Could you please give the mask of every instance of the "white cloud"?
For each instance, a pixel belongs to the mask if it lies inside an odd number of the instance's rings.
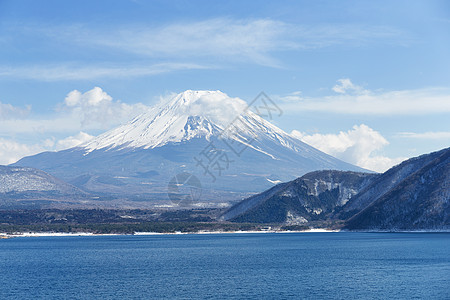
[[[236,117],[243,113],[244,110],[248,108],[248,103],[237,97],[231,97],[220,91],[196,91],[188,90],[183,93],[187,99],[195,99],[188,105],[179,107],[179,113],[195,116],[204,116],[224,127],[228,126]],[[162,109],[168,105],[179,94],[175,93],[170,93],[160,98],[160,102],[153,107],[158,111]],[[195,93],[201,93],[198,95]]]
[[[215,94],[201,97],[191,105],[187,107],[189,110],[188,114],[193,115],[201,115],[206,116],[224,126],[228,126],[233,120],[245,110],[248,106],[246,102],[238,98],[230,98],[225,94],[221,93]]]
[[[68,137],[57,141],[56,146],[56,150],[62,150],[74,147],[84,143],[95,137],[93,136],[81,131],[77,135]]]
[[[285,102],[283,107],[286,111],[295,112],[321,112],[343,114],[382,115],[417,115],[441,113],[446,113],[450,112],[450,88],[427,88],[412,90],[384,91],[374,91],[366,90],[359,86],[354,84],[348,79],[340,79],[337,84],[332,89],[339,94],[336,94],[320,97],[306,97],[297,93],[284,96],[276,96],[273,98]]]
[[[94,87],[93,89],[88,91],[83,94],[77,90],[71,91],[66,97],[64,103],[69,107],[81,106],[90,107],[99,106],[103,104],[108,105],[112,102],[112,97],[105,92],[99,87]]]
[[[404,160],[406,158],[390,158],[377,154],[381,150],[390,143],[379,133],[366,125],[363,124],[359,125],[355,125],[352,129],[345,132],[341,131],[337,134],[320,134],[318,133],[310,135],[295,130],[291,132],[291,135],[324,152],[345,161],[367,169],[373,170],[379,172],[383,172]]]
[[[71,91],[61,103],[54,114],[45,116],[32,116],[31,107],[18,108],[8,104],[4,105],[0,103],[0,134],[13,138],[0,138],[0,164],[10,164],[25,156],[33,155],[45,151],[52,151],[61,150],[73,147],[85,142],[94,137],[84,131],[89,130],[105,130],[129,120],[150,108],[142,103],[128,104],[115,100],[98,86],[90,90],[83,93],[77,90]],[[54,134],[59,137],[67,136],[58,140],[51,136]],[[28,143],[18,142],[24,140],[32,141]]]
[[[74,147],[89,140],[94,137],[84,132],[80,132],[74,136],[70,136],[57,141],[53,138],[48,138],[36,143],[23,143],[10,139],[0,138],[0,165],[6,165],[14,163],[24,157],[37,154],[46,151],[57,151],[66,149]]]
[[[105,130],[129,120],[148,109],[148,106],[141,103],[127,104],[114,99],[99,87],[96,87],[83,93],[77,90],[74,90],[67,94],[66,98],[59,104],[57,109],[54,114],[48,115],[30,115],[26,117],[16,118],[0,118],[0,133],[11,136],[17,134],[31,134],[29,133],[50,134],[62,133],[65,134],[73,134],[80,131],[99,130]]]
[[[92,127],[92,125],[105,129],[129,120],[139,114],[150,108],[142,103],[132,104],[128,104],[117,101],[113,101],[113,98],[105,92],[99,87],[94,87],[94,88],[84,93],[77,90],[71,91],[66,97],[61,110],[68,112],[76,119],[80,119],[81,129]]]
[[[450,132],[446,131],[440,131],[438,132],[426,132],[422,133],[406,132],[402,132],[397,134],[397,136],[404,138],[421,139],[439,140],[450,139]]]
[[[350,79],[346,78],[343,79],[339,79],[336,85],[331,89],[337,93],[344,94],[351,93],[362,94],[366,94],[368,91],[365,90],[360,86],[353,84]]]
[[[20,143],[9,139],[0,138],[0,164],[4,164],[4,165],[13,163],[25,156],[33,155],[47,150],[49,144],[53,144],[51,140],[46,140],[39,144],[30,144],[32,145]]]

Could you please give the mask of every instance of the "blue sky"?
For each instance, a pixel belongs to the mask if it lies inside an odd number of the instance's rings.
[[[266,92],[284,111],[284,115],[275,121],[276,125],[324,151],[355,164],[380,171],[406,158],[450,146],[450,2],[446,1],[30,1],[0,1],[0,163],[5,164],[39,151],[65,149],[113,127],[158,101],[159,97],[189,89],[218,90],[250,102],[260,91]],[[73,91],[78,91],[79,104],[70,106],[65,98]]]

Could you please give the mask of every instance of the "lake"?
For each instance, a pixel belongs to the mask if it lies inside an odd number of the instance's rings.
[[[0,277],[2,284],[0,291],[0,299],[94,299],[140,299],[144,298],[189,299],[358,299],[366,298],[421,299],[450,299],[450,233],[340,233],[294,233],[228,234],[128,236],[48,237],[28,237],[0,240]]]

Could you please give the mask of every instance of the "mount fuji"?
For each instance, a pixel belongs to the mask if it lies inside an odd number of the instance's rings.
[[[77,147],[57,152],[46,152],[24,158],[13,165],[37,168],[56,176],[85,191],[99,195],[100,199],[121,198],[137,207],[174,205],[173,194],[183,200],[190,199],[189,204],[201,206],[218,206],[238,200],[271,187],[280,182],[294,179],[311,171],[327,169],[354,171],[363,171],[363,169],[341,161],[314,148],[291,136],[265,119],[261,111],[265,109],[268,116],[278,108],[264,94],[250,105],[238,98],[232,98],[219,91],[195,91],[189,90],[174,96],[168,101],[164,101],[125,124],[109,131]],[[196,190],[195,197],[191,191]]]

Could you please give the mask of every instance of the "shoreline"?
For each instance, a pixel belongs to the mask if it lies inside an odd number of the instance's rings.
[[[29,232],[13,234],[0,233],[0,238],[30,237],[54,237],[95,236],[141,236],[164,235],[195,235],[218,234],[252,234],[256,233],[260,234],[273,233],[307,233],[330,232],[341,232],[338,230],[316,229],[308,229],[310,230],[298,231],[281,231],[277,230],[257,231],[208,231],[186,232],[135,232],[131,234],[124,233],[110,234],[101,234],[85,232],[64,233],[42,232]]]
[[[279,234],[298,233],[336,233],[340,232],[357,233],[450,233],[450,230],[432,230],[390,231],[347,231],[316,228],[299,231],[277,230],[255,231],[208,231],[186,232],[135,232],[131,234],[121,233],[114,234],[114,233],[103,234],[84,232],[65,233],[43,232],[29,232],[13,234],[0,233],[0,239],[6,239],[20,237],[77,237],[100,236],[144,236],[167,235],[197,235],[220,234],[262,234],[275,233]]]

